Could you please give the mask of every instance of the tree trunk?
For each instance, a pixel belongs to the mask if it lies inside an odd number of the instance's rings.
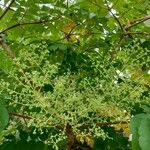
[[[74,134],[72,130],[72,129],[71,125],[67,124],[66,127],[67,143],[67,149],[65,150],[77,150],[78,148],[77,149],[78,143]]]

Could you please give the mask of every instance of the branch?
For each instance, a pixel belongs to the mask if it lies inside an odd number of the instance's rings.
[[[126,32],[125,35],[150,35],[150,32]]]
[[[101,126],[99,127],[104,126],[108,126],[118,124],[128,124],[130,122],[128,121],[116,121],[114,122],[99,122],[95,123],[96,125],[97,126]],[[92,125],[88,124],[82,124],[84,125],[80,126],[80,128],[87,128]]]
[[[24,114],[20,114],[13,112],[9,112],[10,117],[11,116],[14,116],[19,117],[25,119],[33,119],[31,117],[23,115]]]
[[[130,28],[135,26],[146,21],[150,19],[150,16],[144,16],[146,17],[142,17],[128,22],[127,25],[124,26],[124,27],[126,31],[130,29]]]
[[[56,18],[55,18],[51,20],[42,20],[31,22],[18,23],[7,28],[1,31],[0,34],[4,33],[10,30],[18,27],[21,26],[29,25],[40,24],[46,23],[50,21],[54,21],[59,19],[60,18],[62,17],[58,17]]]
[[[146,17],[142,17],[134,20],[130,22],[131,24],[141,21],[143,22],[149,20],[150,18],[150,16],[144,16]]]
[[[15,58],[15,54],[13,53],[11,49],[5,42],[3,37],[2,36],[1,34],[0,37],[0,45],[4,50],[5,52],[9,57],[10,58],[13,60]]]
[[[125,31],[120,21],[113,13],[111,9],[111,7],[109,7],[107,0],[105,0],[106,5],[108,10],[112,15],[120,27],[123,32],[125,32]]]
[[[125,30],[122,25],[120,21],[113,13],[111,9],[112,9],[113,6],[114,7],[118,2],[118,0],[117,0],[112,7],[111,7],[109,7],[107,0],[105,0],[106,5],[108,10],[112,15],[116,21],[123,32],[125,32]],[[95,3],[92,2],[94,1],[90,1],[90,3],[94,4],[96,6],[101,8],[102,6],[99,5]]]
[[[114,122],[100,122],[96,123],[96,126],[105,126],[119,124],[127,124],[130,122],[128,121],[116,121]],[[26,119],[32,119],[32,117],[23,115],[24,114],[20,114],[15,112],[9,112],[10,117],[11,116],[14,116]],[[91,125],[89,124],[85,124],[80,127],[88,127]]]
[[[15,1],[16,0],[12,0],[9,5],[4,11],[0,17],[0,20],[5,16],[12,5]]]
[[[117,121],[115,122],[104,122],[96,123],[97,126],[105,126],[119,124],[128,124],[130,122],[126,121]]]

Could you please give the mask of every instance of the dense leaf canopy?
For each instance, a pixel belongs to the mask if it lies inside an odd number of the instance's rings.
[[[149,146],[149,127],[150,121],[149,113],[150,91],[150,0],[65,0],[5,0],[0,3],[0,99],[0,139],[1,145],[0,149],[8,150],[17,149],[21,150],[25,149],[46,150],[51,149],[66,150],[82,150],[86,149],[101,150],[128,150],[132,148],[134,150],[148,150]],[[132,132],[133,136],[132,141],[132,147],[129,138]],[[131,124],[131,132],[129,129],[129,124]]]

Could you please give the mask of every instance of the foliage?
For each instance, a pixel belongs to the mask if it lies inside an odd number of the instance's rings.
[[[144,110],[145,111],[148,113],[144,113],[136,115],[131,119],[131,128],[133,135],[133,140],[132,144],[133,150],[148,150],[149,148],[149,131],[150,117],[149,113],[150,111],[149,107],[145,106],[143,106]]]
[[[6,108],[4,106],[0,106],[0,115],[1,113],[0,120],[0,131],[2,131],[8,123],[9,115]]]
[[[149,22],[150,18],[149,14],[150,6],[148,0],[124,0],[120,1],[112,0],[56,0],[4,0],[4,4],[1,4],[0,11],[0,43],[1,47],[0,56],[1,61],[0,66],[0,115],[0,139],[1,145],[0,149],[36,149],[60,149],[75,150],[79,149],[108,150],[113,150],[113,146],[117,150],[126,150],[131,149],[129,137],[132,131],[133,136],[132,143],[132,149],[139,150],[137,149],[147,150],[149,145],[149,114],[138,114],[143,112],[142,105],[149,105],[150,95],[150,54],[149,47],[150,43],[149,32],[150,25]],[[129,123],[131,119],[131,131],[129,129]]]

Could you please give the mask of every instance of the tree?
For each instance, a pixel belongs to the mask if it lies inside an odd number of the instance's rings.
[[[8,149],[14,147],[21,149],[65,149],[70,150],[83,149],[101,149],[112,150],[115,144],[115,149],[121,149],[126,150],[131,148],[130,143],[128,140],[130,132],[129,127],[131,116],[143,112],[142,106],[149,107],[150,71],[149,30],[150,27],[148,22],[150,18],[148,14],[150,8],[148,0],[129,0],[125,1],[91,0],[79,0],[73,1],[57,0],[27,0],[5,0],[3,5],[1,2],[0,29],[0,37],[1,51],[0,55],[1,61],[0,65],[1,69],[0,92],[1,92],[0,121],[0,137],[2,145],[0,149]],[[135,142],[141,148],[143,148],[142,133],[140,139],[140,144]],[[147,130],[148,118],[143,126]],[[132,133],[136,125],[133,124]],[[138,136],[135,132],[134,136]],[[134,141],[132,146],[134,149]]]

